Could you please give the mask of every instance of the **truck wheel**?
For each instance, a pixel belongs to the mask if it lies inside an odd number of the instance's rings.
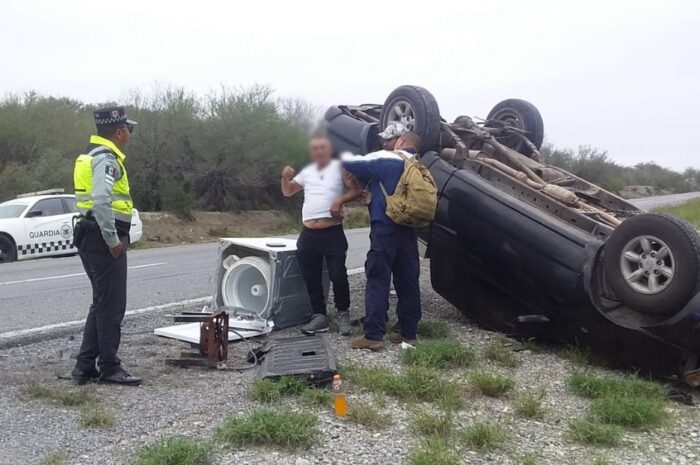
[[[652,213],[635,216],[626,220],[615,230],[605,246],[603,260],[603,266],[610,287],[621,302],[634,310],[647,314],[667,314],[679,311],[700,288],[700,238],[695,230],[687,223],[671,215]]]
[[[529,102],[519,99],[507,99],[497,104],[488,115],[485,126],[490,127],[500,127],[504,124],[525,131],[525,136],[539,149],[542,145],[544,133],[543,120],[539,112],[535,106]],[[496,137],[497,140],[508,147],[525,155],[530,156],[532,151],[521,137],[514,135],[510,135],[505,137]]]
[[[438,105],[432,94],[422,87],[409,85],[405,85],[394,90],[387,98],[381,112],[380,119],[382,131],[392,122],[401,123],[421,138],[422,144],[421,153],[439,148],[440,136],[440,114]]]
[[[13,262],[17,260],[17,249],[12,239],[4,235],[0,235],[0,263],[4,263]]]

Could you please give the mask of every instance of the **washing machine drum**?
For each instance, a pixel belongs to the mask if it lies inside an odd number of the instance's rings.
[[[224,274],[221,287],[223,303],[228,307],[236,307],[248,311],[266,319],[268,318],[271,289],[271,268],[268,261],[260,257],[246,257],[231,262]]]

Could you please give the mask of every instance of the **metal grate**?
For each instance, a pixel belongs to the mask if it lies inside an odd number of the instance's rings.
[[[261,367],[262,377],[276,379],[286,375],[299,376],[314,384],[322,384],[330,382],[336,371],[335,358],[325,335],[314,335],[280,339],[274,342]]]

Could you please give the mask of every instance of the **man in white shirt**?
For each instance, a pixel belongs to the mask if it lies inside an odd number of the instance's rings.
[[[290,197],[303,190],[304,198],[302,217],[304,226],[297,243],[297,258],[307,289],[314,314],[309,322],[300,329],[304,334],[312,334],[329,331],[323,284],[323,263],[325,259],[333,289],[335,304],[338,314],[339,333],[349,335],[351,330],[349,312],[350,301],[348,280],[345,263],[348,244],[342,227],[343,205],[361,196],[362,192],[352,176],[344,171],[339,160],[333,159],[333,150],[327,138],[317,137],[310,141],[309,147],[312,163],[295,176],[294,168],[287,166],[282,170],[281,187],[284,197]]]

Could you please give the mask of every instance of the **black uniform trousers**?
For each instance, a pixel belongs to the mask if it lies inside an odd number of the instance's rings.
[[[350,304],[348,277],[345,263],[348,244],[341,224],[324,229],[311,229],[304,227],[297,241],[297,260],[307,288],[313,312],[322,314],[326,314],[326,302],[323,286],[323,262],[325,258],[330,280],[332,284],[336,309],[340,312],[348,311]]]
[[[121,370],[121,362],[117,355],[120,343],[122,321],[125,315],[127,295],[127,257],[126,250],[117,258],[113,258],[98,228],[87,232],[79,250],[79,254],[88,277],[92,285],[93,297],[86,320],[80,352],[77,359],[76,368],[88,372],[95,369],[96,359],[102,376],[109,376]],[[120,241],[124,239],[120,234]]]

